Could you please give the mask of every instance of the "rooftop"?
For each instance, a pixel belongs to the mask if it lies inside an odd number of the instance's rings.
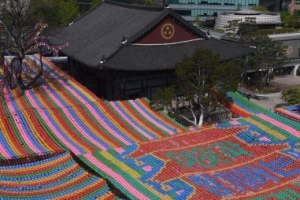
[[[195,48],[200,47],[207,47],[212,49],[214,53],[219,53],[222,60],[226,60],[241,56],[248,55],[254,51],[249,46],[237,44],[231,44],[209,38],[206,33],[198,29],[181,17],[170,8],[156,7],[148,7],[124,4],[115,2],[103,1],[95,7],[69,25],[60,29],[56,30],[55,34],[51,37],[54,43],[71,42],[68,46],[62,49],[61,52],[79,62],[91,68],[99,68],[126,70],[157,70],[174,69],[174,63],[182,59],[185,54],[191,55]],[[193,35],[196,39],[192,39],[176,42],[140,45],[136,45],[141,38],[145,37],[167,20],[176,25],[188,34]],[[118,15],[112,14],[117,12]]]

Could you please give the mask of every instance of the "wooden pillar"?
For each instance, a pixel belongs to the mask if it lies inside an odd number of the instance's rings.
[[[68,72],[71,77],[74,77],[74,60],[72,58],[68,58],[68,62],[69,64],[68,68]]]

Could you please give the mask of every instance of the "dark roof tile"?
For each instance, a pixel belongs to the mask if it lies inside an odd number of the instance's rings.
[[[209,40],[200,39],[187,42],[173,44],[155,45],[140,45],[134,44],[121,48],[121,50],[101,65],[104,68],[115,70],[122,70],[143,71],[158,70],[175,69],[175,61],[181,61],[184,55],[191,55],[196,48],[204,47],[202,48],[210,48],[214,53],[218,53],[220,56],[220,60],[224,61],[243,56],[253,53],[255,49],[250,47],[250,46],[214,39],[213,38]]]
[[[109,69],[130,70],[154,70],[173,69],[175,61],[181,60],[184,54],[192,54],[197,47],[205,47],[212,48],[216,53],[220,53],[222,61],[250,53],[250,48],[245,46],[234,43],[230,43],[213,39],[172,44],[158,45],[137,45],[131,44],[166,17],[170,17],[190,30],[200,38],[209,39],[204,32],[194,27],[171,9],[160,7],[150,7],[131,5],[108,1],[104,1],[95,7],[69,25],[56,30],[56,33],[52,35],[51,39],[54,44],[61,44],[65,42],[70,42],[70,45],[62,49],[61,52],[70,57],[90,67],[95,68],[99,67],[100,62],[104,55],[106,59],[104,66]],[[122,38],[128,39],[126,43],[122,45]]]
[[[147,8],[139,6],[131,6],[124,4],[113,3],[105,1],[101,3],[91,11],[74,21],[72,25],[64,27],[55,35],[51,37],[54,43],[70,42],[69,46],[62,49],[62,52],[89,66],[93,67],[97,66],[102,56],[108,57],[117,50],[122,45],[121,41],[123,37],[129,38],[160,16],[164,9],[162,8]]]

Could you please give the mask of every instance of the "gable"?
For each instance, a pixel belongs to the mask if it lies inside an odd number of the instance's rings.
[[[136,43],[141,44],[161,44],[168,43],[181,42],[190,40],[198,38],[195,35],[191,33],[193,31],[188,31],[191,29],[185,29],[185,28],[169,18],[168,18],[162,22],[156,27],[143,37],[139,39]]]

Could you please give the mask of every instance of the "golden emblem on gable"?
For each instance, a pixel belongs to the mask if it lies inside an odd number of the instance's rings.
[[[169,23],[167,23],[163,25],[161,29],[161,34],[164,39],[171,39],[173,36],[175,32],[175,29],[173,25]]]

